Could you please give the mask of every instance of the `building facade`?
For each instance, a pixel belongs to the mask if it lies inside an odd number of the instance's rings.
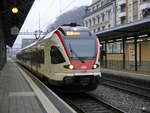
[[[133,22],[139,20],[145,19],[150,17],[150,0],[93,0],[92,4],[91,5],[87,7],[86,12],[86,16],[84,19],[84,26],[88,27],[95,32],[98,32],[109,28],[112,27],[116,26]]]
[[[88,6],[86,10],[86,17],[84,19],[84,26],[88,27],[95,32],[95,33],[115,26],[116,17],[114,16],[116,16],[115,5],[115,1],[113,0],[93,0],[92,5]]]
[[[130,23],[135,21],[150,17],[150,0],[116,0],[116,24],[118,25]]]

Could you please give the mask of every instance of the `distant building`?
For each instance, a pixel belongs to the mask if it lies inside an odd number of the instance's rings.
[[[33,39],[25,38],[26,39],[22,39],[22,48],[23,48],[29,45],[35,41],[37,39]]]
[[[86,10],[86,15],[84,19],[84,26],[88,27],[96,33],[97,32],[107,29],[111,27],[114,27],[115,25],[116,19],[115,21],[116,17],[115,18],[116,14],[116,11],[115,0],[93,0],[92,5],[88,6]]]

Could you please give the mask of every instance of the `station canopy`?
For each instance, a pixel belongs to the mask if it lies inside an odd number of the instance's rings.
[[[119,38],[128,37],[132,37],[141,35],[146,34],[150,34],[150,18],[145,19],[141,20],[126,24],[111,28],[97,33],[97,37],[98,36],[100,41],[115,39]]]
[[[1,3],[0,10],[0,18],[1,22],[0,25],[3,27],[1,27],[4,34],[4,37],[7,45],[11,47],[16,39],[17,35],[18,34],[13,35],[12,32],[12,30],[18,29],[19,31],[21,27],[22,26],[29,11],[34,1],[35,0],[0,0],[0,5]],[[13,14],[12,9],[14,10],[14,12]],[[12,8],[16,8],[18,9],[14,9]],[[18,10],[18,14],[17,12],[16,10]]]

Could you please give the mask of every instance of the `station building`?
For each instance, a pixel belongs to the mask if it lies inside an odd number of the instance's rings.
[[[109,9],[115,12],[111,14],[115,15],[113,22],[111,19],[110,21],[115,24],[113,24],[109,27],[104,28],[106,29],[94,30],[94,31],[97,35],[100,41],[101,45],[101,53],[100,57],[101,65],[102,67],[107,68],[122,70],[146,71],[150,72],[149,68],[150,66],[150,54],[149,52],[150,46],[150,2],[147,0],[115,0],[113,1],[109,0],[106,2],[116,4],[112,7]],[[90,14],[87,10],[87,15],[84,20],[84,25],[92,29],[93,31],[94,27],[92,26],[98,26],[102,29],[104,25],[100,24],[92,22],[91,26],[87,23],[91,23],[86,19],[91,17],[91,21],[93,21],[92,16],[105,10],[109,8],[108,7],[104,7],[103,9],[100,9],[96,11],[93,10]],[[87,7],[87,9],[91,9],[94,9],[94,6],[99,3],[103,2],[103,0],[93,0],[93,1],[92,5]],[[107,26],[106,22],[105,26]],[[106,17],[104,20],[105,21]]]
[[[148,18],[146,19],[145,19],[137,21],[120,26],[115,27],[108,30],[107,30],[97,33],[97,35],[99,38],[101,45],[102,45],[101,50],[102,51],[105,51],[102,53],[101,51],[101,54],[100,58],[102,67],[116,69],[134,70],[137,71],[150,71],[149,69],[150,65],[150,51],[149,53],[150,47],[150,19]]]

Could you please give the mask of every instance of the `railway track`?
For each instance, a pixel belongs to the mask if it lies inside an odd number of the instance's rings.
[[[60,95],[61,97],[62,98],[79,113],[125,113],[125,112],[118,109],[108,104],[103,101],[102,101],[91,95],[84,93],[80,94],[65,94],[61,95],[63,94]]]
[[[112,87],[121,89],[127,91],[131,92],[132,93],[147,97],[149,98],[150,96],[150,88],[146,87],[144,87],[144,84],[142,85],[139,84],[139,86],[136,82],[136,84],[128,82],[121,80],[112,79],[108,78],[103,78],[103,82],[102,83],[103,85],[107,85]]]
[[[144,87],[144,83],[142,83],[144,81],[140,81],[141,82],[139,85],[138,83],[139,81],[137,81],[137,83],[131,83],[129,80],[128,82],[121,80],[120,81],[114,78],[113,79],[111,78],[103,78],[102,86],[103,84],[104,86],[114,88],[127,93],[130,95],[133,95],[134,93],[134,97],[141,98],[139,99],[143,98],[143,101],[146,103],[150,103],[150,88],[146,86],[147,87]],[[138,109],[143,113],[150,113],[150,107],[146,108],[147,107],[143,107]]]

